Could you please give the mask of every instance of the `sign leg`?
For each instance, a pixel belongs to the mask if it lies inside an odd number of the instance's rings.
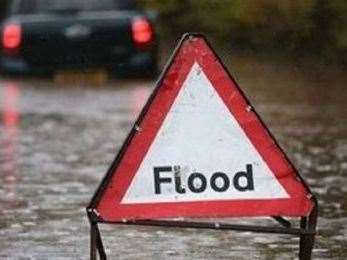
[[[310,240],[310,235],[305,234],[301,234],[300,236],[300,240],[299,259],[302,260],[309,260],[311,259]],[[307,218],[308,217],[302,217],[300,223],[300,228],[307,230],[308,223]]]
[[[100,260],[106,260],[107,258],[102,241],[100,232],[96,222],[91,222],[90,241],[90,260],[97,260],[97,253],[98,251],[99,255]]]
[[[90,238],[90,260],[97,260],[97,244],[96,246],[97,240],[97,234],[96,223],[92,222],[91,221]]]
[[[311,260],[313,247],[314,247],[315,235],[317,220],[317,203],[315,200],[315,204],[313,209],[309,217],[304,217],[302,218],[300,223],[300,227],[310,232],[310,234],[301,234],[300,237],[300,244],[299,259],[302,260]]]
[[[96,232],[96,244],[99,254],[99,256],[101,260],[105,260],[107,259],[103,244],[101,237],[101,235],[97,224],[95,224]]]

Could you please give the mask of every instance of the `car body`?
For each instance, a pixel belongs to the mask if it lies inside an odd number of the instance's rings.
[[[154,18],[152,14],[139,10],[133,0],[16,0],[8,1],[7,8],[0,26],[1,33],[0,66],[3,71],[24,73],[31,72],[48,72],[65,69],[104,68],[111,70],[137,72],[153,75],[157,72],[157,39],[154,27]]]

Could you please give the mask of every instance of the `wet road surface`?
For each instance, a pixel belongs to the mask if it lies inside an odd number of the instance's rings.
[[[85,212],[85,208],[125,137],[152,88],[154,82],[115,80],[102,87],[63,85],[44,79],[31,79],[0,78],[0,259],[87,259],[89,251],[89,227]],[[239,57],[230,63],[236,78],[260,114],[319,199],[319,233],[314,251],[314,259],[347,259],[347,92],[346,88],[347,78],[343,72],[316,70],[308,71],[298,67],[286,65],[269,65]],[[102,226],[102,234],[110,259],[292,259],[298,256],[298,238],[282,235],[271,235],[203,230],[128,226]]]

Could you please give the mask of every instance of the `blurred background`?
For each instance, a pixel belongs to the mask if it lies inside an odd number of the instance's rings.
[[[315,57],[319,62],[328,63],[347,64],[347,5],[346,1],[336,0],[329,1],[323,0],[256,0],[170,0],[164,1],[156,0],[148,1],[141,1],[141,5],[157,11],[159,18],[161,35],[170,42],[186,31],[193,31],[205,33],[223,48],[260,55],[285,55],[294,58],[310,58]]]
[[[317,240],[312,259],[347,259],[347,92],[345,88],[347,84],[347,2],[340,0],[165,0],[132,1],[128,0],[0,0],[1,42],[0,62],[0,259],[86,259],[89,252],[89,227],[85,212],[85,207],[116,154],[125,137],[154,87],[156,78],[184,32],[191,31],[204,33],[263,119],[318,198],[320,207]],[[120,227],[104,226],[102,232],[108,255],[118,259],[294,259],[298,249],[298,239],[286,236],[200,230],[189,230],[142,227]],[[255,223],[276,224],[262,218]],[[242,220],[253,224],[254,220]]]

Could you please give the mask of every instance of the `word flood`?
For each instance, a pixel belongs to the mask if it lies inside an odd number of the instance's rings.
[[[180,173],[181,167],[179,166],[159,166],[153,168],[154,178],[154,184],[155,194],[162,194],[162,189],[163,185],[174,185],[175,191],[179,194],[184,194],[188,191],[195,193],[202,193],[210,187],[213,191],[218,192],[225,192],[230,189],[230,186],[232,186],[237,190],[241,192],[249,191],[253,191],[254,189],[253,168],[251,164],[246,164],[246,170],[237,172],[232,176],[228,177],[230,176],[226,173],[222,172],[214,172],[210,178],[206,177],[204,173],[196,172],[189,174],[187,179],[183,179]]]

